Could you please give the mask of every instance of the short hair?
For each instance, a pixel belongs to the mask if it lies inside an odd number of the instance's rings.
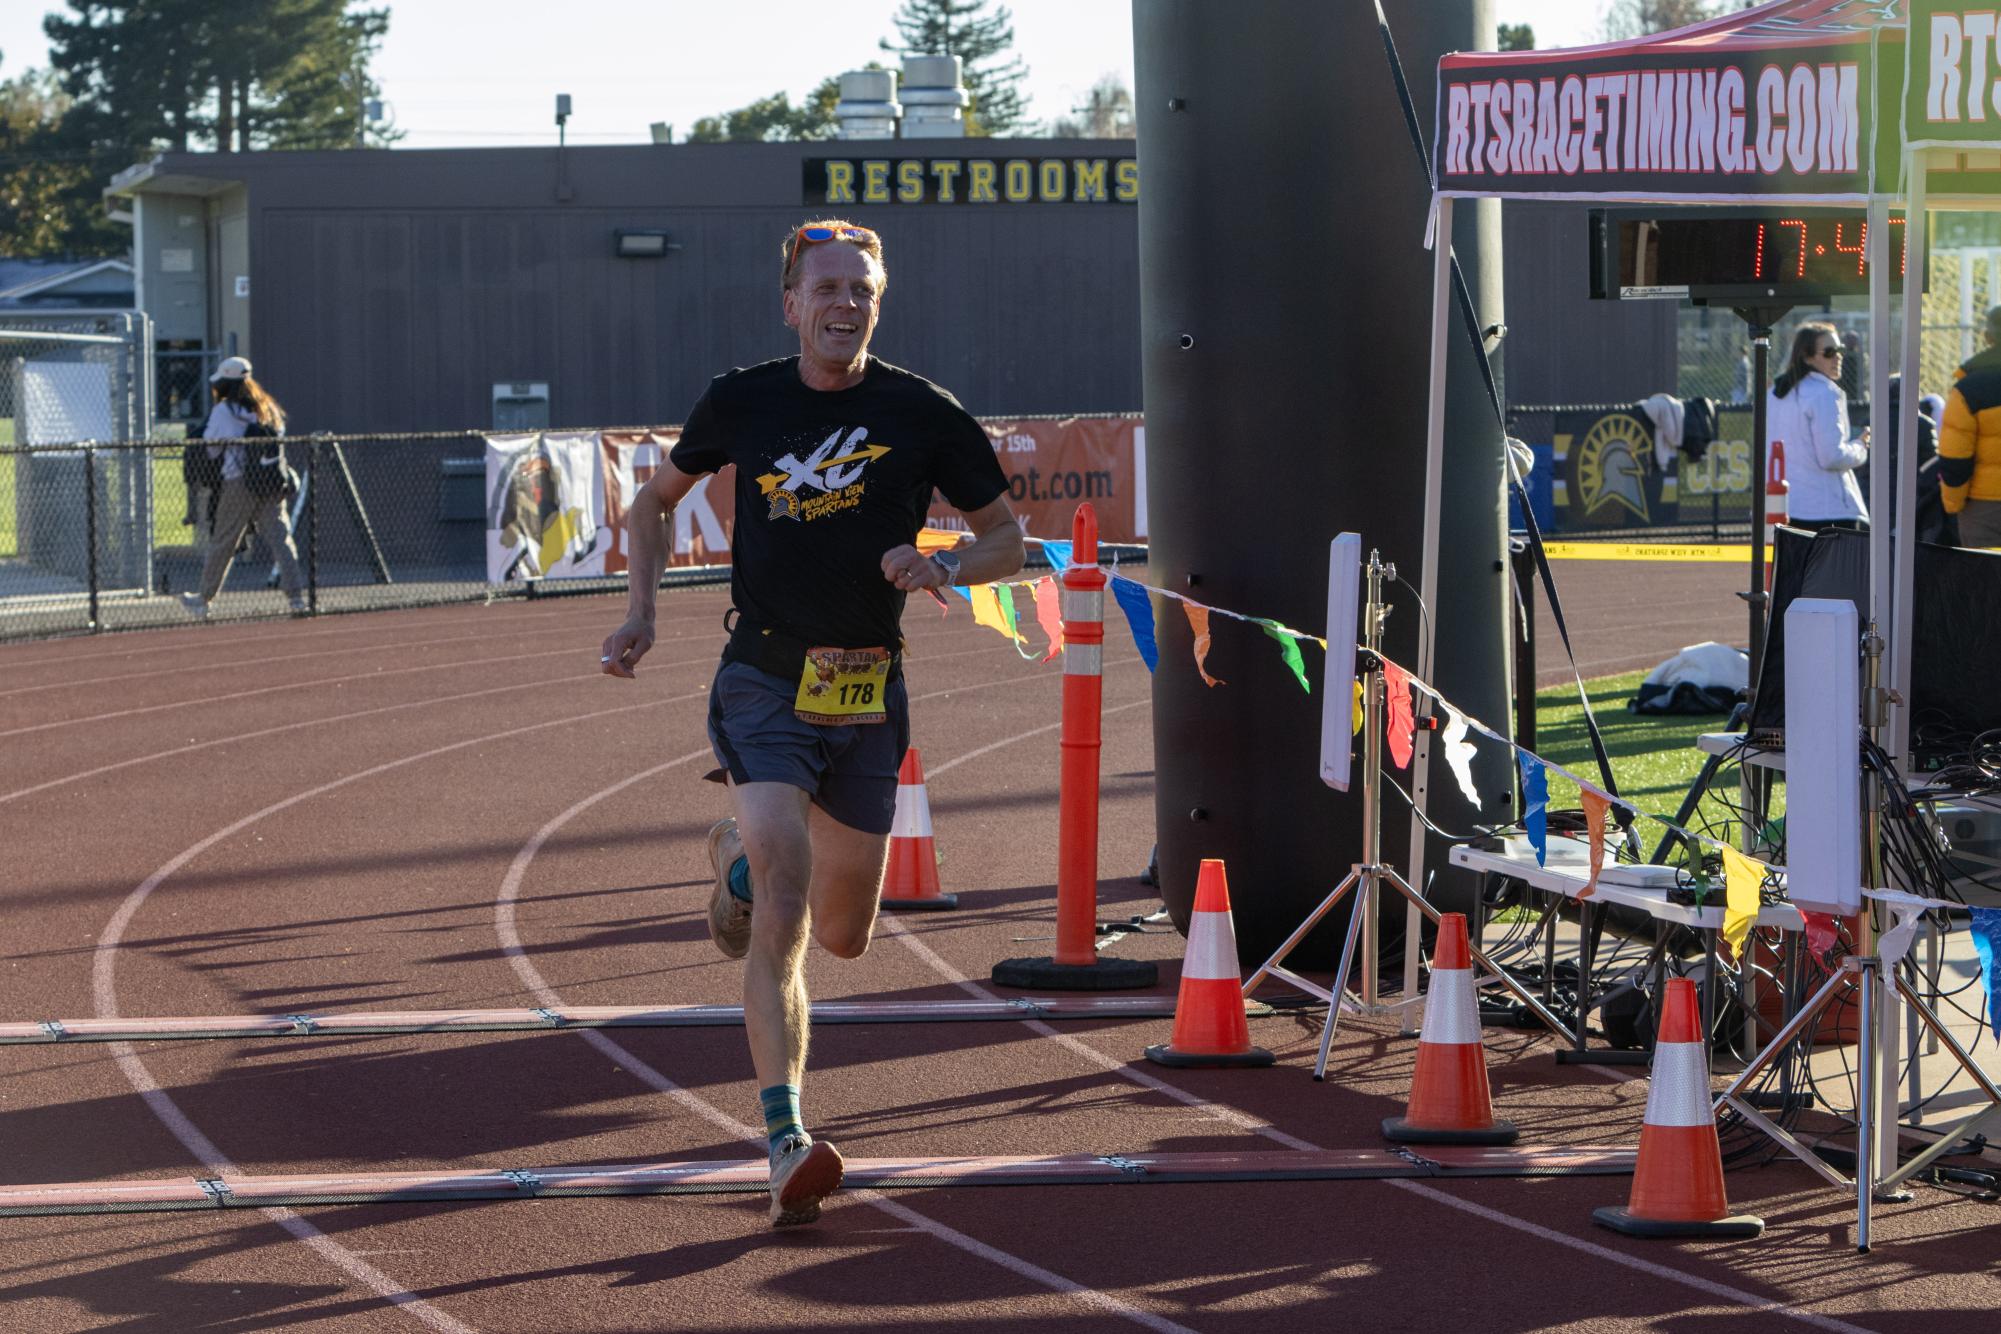
[[[882,272],[885,287],[887,277],[882,244],[878,233],[845,219],[827,218],[823,219],[809,219],[790,231],[782,242],[781,287],[788,290],[793,286],[799,269],[803,264],[800,234],[807,227],[823,227],[838,231],[852,228],[869,232],[870,239],[864,241],[837,236],[834,241],[816,244],[842,243],[853,246],[872,258]]]

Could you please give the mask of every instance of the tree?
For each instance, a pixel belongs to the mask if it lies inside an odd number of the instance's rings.
[[[1497,50],[1502,51],[1525,51],[1535,49],[1535,40],[1532,25],[1525,24],[1499,24],[1497,30]]]
[[[1715,6],[1708,0],[1615,0],[1604,19],[1604,35],[1609,40],[1619,40],[1668,31],[1697,23],[1714,16]]]
[[[68,121],[69,102],[51,71],[31,70],[0,84],[0,253],[15,258],[94,258],[128,253],[131,233],[110,223],[100,197],[103,179],[114,169],[98,159]]]
[[[1071,116],[1059,119],[1050,126],[1049,134],[1056,138],[1136,138],[1135,108],[1131,92],[1116,75],[1107,74],[1100,77],[1087,94],[1084,102],[1074,107]]]
[[[226,152],[268,148],[334,148],[391,141],[398,132],[367,127],[364,102],[380,92],[367,67],[389,24],[387,9],[350,11],[347,0],[264,0],[251,6],[217,0],[68,0],[72,18],[53,13],[44,20],[53,66],[95,142],[135,155],[161,148],[183,151],[199,146]]]
[[[882,40],[881,49],[900,55],[959,55],[971,103],[967,115],[967,134],[1001,136],[1025,130],[1027,102],[1019,87],[1029,70],[1018,59],[1000,60],[1013,47],[1012,12],[987,0],[905,0],[892,19],[901,41]]]
[[[839,80],[837,75],[824,80],[794,108],[785,92],[778,92],[736,110],[696,120],[686,139],[688,143],[810,141],[832,139],[838,130],[835,108],[839,100]],[[881,68],[874,61],[868,68]]]

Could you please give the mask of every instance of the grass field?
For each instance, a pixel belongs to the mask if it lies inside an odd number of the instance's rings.
[[[1586,681],[1586,694],[1599,727],[1620,793],[1648,813],[1672,819],[1707,758],[1694,745],[1699,734],[1724,730],[1725,716],[1637,715],[1626,708],[1646,673],[1637,671]],[[1538,754],[1590,779],[1598,774],[1574,687],[1564,686],[1537,692]],[[1695,818],[1712,826],[1730,819],[1729,803],[1737,798],[1736,769],[1725,768]],[[1549,775],[1550,806],[1555,811],[1579,806],[1578,787],[1561,774]],[[1642,821],[1642,842],[1650,851],[1664,831],[1658,823]],[[1783,812],[1782,791],[1774,797],[1773,814]]]
[[[185,509],[185,492],[181,474],[178,448],[160,450],[152,459],[153,541],[155,546],[185,545],[189,540],[189,529],[181,522]],[[19,456],[0,456],[0,559],[18,555],[16,470]],[[0,417],[0,446],[11,442],[12,421]]]

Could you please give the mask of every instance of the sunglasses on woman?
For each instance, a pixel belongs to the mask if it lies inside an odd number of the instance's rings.
[[[1838,359],[1844,355],[1844,349],[1838,345],[1830,345],[1820,349],[1813,355],[1818,359],[1834,358]]]

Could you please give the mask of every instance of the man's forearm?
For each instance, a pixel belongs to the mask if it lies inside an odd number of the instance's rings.
[[[628,619],[639,619],[651,623],[655,614],[656,592],[669,555],[671,509],[662,505],[649,489],[641,487],[636,494],[626,519],[628,566]]]
[[[1010,577],[1021,569],[1025,560],[1022,532],[1017,522],[1009,521],[997,525],[975,539],[972,543],[960,546],[954,552],[960,559],[961,565],[957,582],[964,587],[986,583]]]

